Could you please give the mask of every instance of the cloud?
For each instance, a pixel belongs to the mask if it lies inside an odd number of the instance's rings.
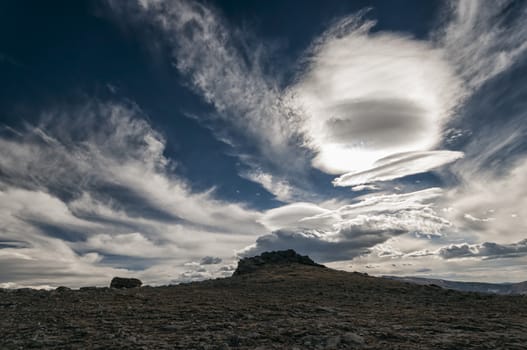
[[[265,189],[272,194],[279,200],[285,202],[290,202],[297,194],[295,189],[285,180],[278,179],[274,176],[269,173],[257,170],[255,170],[240,174],[241,176],[254,182],[258,183]]]
[[[527,223],[525,219],[527,215],[527,181],[524,175],[527,170],[527,159],[520,159],[510,168],[501,169],[500,173],[496,174],[493,168],[486,170],[482,167],[478,173],[471,166],[477,167],[472,161],[467,164],[460,164],[453,169],[462,184],[449,190],[441,201],[441,205],[448,209],[444,214],[447,219],[455,224],[460,235],[471,236],[475,242],[492,241],[501,244],[509,244],[524,239],[527,231]]]
[[[148,283],[167,283],[185,271],[184,262],[210,254],[231,260],[234,248],[249,245],[256,235],[266,233],[266,228],[257,222],[262,214],[236,203],[229,203],[216,199],[212,191],[194,192],[187,183],[174,172],[174,164],[164,156],[165,139],[146,122],[146,117],[136,106],[116,103],[89,102],[82,106],[49,111],[38,125],[27,125],[25,129],[0,134],[3,155],[0,159],[0,242],[18,242],[0,245],[0,260],[5,269],[0,276],[0,283],[10,283],[18,286],[106,284],[113,275],[136,275]]]
[[[441,27],[436,34],[436,44],[445,51],[445,55],[468,86],[474,89],[513,66],[527,51],[527,29],[524,24],[527,20],[527,12],[525,4],[520,1],[508,0],[497,1],[489,6],[476,0],[450,1],[447,14]]]
[[[331,210],[309,203],[297,203],[270,210],[264,214],[262,219],[267,226],[275,230],[271,233],[259,237],[254,244],[247,247],[238,253],[243,256],[255,255],[264,251],[292,248],[307,254],[323,262],[352,259],[366,252],[372,247],[396,236],[410,233],[422,236],[440,236],[445,228],[449,227],[450,223],[435,212],[431,200],[438,197],[442,193],[437,189],[404,194],[365,196],[356,203]]]
[[[375,22],[362,20],[361,14],[347,17],[336,23],[316,41],[307,57],[307,68],[299,74],[298,82],[289,89],[294,100],[306,114],[307,118],[303,127],[308,139],[307,145],[317,153],[311,164],[324,171],[333,174],[367,171],[378,160],[398,153],[426,151],[436,146],[440,140],[442,126],[464,95],[462,83],[457,77],[448,62],[444,59],[440,50],[434,48],[427,42],[416,40],[407,35],[385,32],[370,33]]]
[[[519,30],[511,36],[499,18],[515,12],[513,4],[505,0],[494,7],[484,7],[472,1],[452,2],[443,21],[429,41],[418,40],[402,33],[371,31],[376,22],[363,19],[364,11],[346,17],[336,22],[316,39],[299,64],[294,84],[285,88],[280,87],[280,78],[267,69],[270,47],[230,26],[214,8],[190,1],[146,1],[139,1],[135,11],[114,1],[109,1],[115,10],[134,14],[155,25],[163,34],[163,40],[170,44],[177,69],[189,79],[190,87],[216,108],[217,116],[227,122],[237,135],[256,145],[258,157],[239,155],[253,169],[240,175],[260,184],[280,200],[288,203],[306,195],[297,189],[299,175],[310,155],[315,155],[310,164],[324,172],[341,175],[334,183],[339,186],[350,186],[378,181],[389,181],[408,175],[425,172],[449,163],[461,157],[461,151],[437,150],[443,138],[444,127],[475,87],[511,66],[524,52],[523,31],[519,27],[524,14],[513,16],[512,26]],[[476,37],[486,37],[485,44],[479,44]],[[393,160],[392,166],[382,163],[389,159]]]
[[[380,190],[381,189],[379,186],[375,185],[356,185],[351,188],[352,191],[357,191],[355,192],[367,190],[372,191]]]
[[[333,181],[334,186],[356,186],[383,181],[387,181],[422,172],[426,172],[445,165],[463,157],[463,153],[455,151],[426,151],[424,152],[409,152],[400,154],[396,154],[380,159],[374,163],[372,168],[361,172],[353,172],[342,175]]]
[[[231,129],[223,129],[221,133],[230,133],[235,129],[236,138],[229,136],[230,142],[237,145],[243,154],[243,147],[238,141],[242,138],[254,145],[262,158],[260,162],[272,163],[276,165],[285,162],[292,168],[303,167],[304,158],[299,156],[296,141],[302,136],[297,133],[299,117],[285,101],[280,90],[278,79],[268,76],[266,66],[271,45],[257,44],[250,35],[228,25],[214,8],[192,1],[168,1],[142,0],[134,14],[140,13],[143,20],[154,24],[163,34],[162,40],[168,43],[171,48],[175,66],[181,73],[189,79],[190,87],[216,108],[216,116],[229,124]],[[127,7],[122,2],[108,1],[115,11],[127,11]],[[127,16],[133,12],[128,9]]]
[[[200,262],[201,265],[213,265],[218,264],[222,262],[222,259],[218,257],[206,256],[201,259]]]
[[[153,258],[157,259],[168,258],[184,254],[184,249],[178,248],[176,244],[165,245],[157,244],[146,237],[142,233],[136,232],[131,233],[113,234],[95,234],[88,237],[86,241],[70,244],[78,251],[96,251],[100,254],[110,254],[144,258]]]
[[[458,279],[503,280],[501,270],[507,271],[514,280],[526,279],[519,266],[526,262],[522,252],[525,236],[524,189],[525,157],[525,133],[522,83],[508,80],[488,88],[496,94],[470,95],[478,88],[512,67],[524,57],[526,32],[522,27],[526,13],[524,3],[503,1],[489,7],[475,2],[451,2],[449,18],[429,43],[394,33],[370,33],[374,23],[360,20],[360,16],[350,16],[335,25],[317,41],[306,59],[306,69],[299,73],[296,85],[290,88],[292,99],[308,116],[303,124],[307,144],[316,154],[312,165],[326,172],[341,175],[333,183],[362,189],[378,181],[388,181],[412,174],[429,171],[450,163],[454,175],[442,172],[453,187],[441,193],[440,189],[430,189],[411,197],[422,197],[421,203],[394,195],[360,198],[358,203],[300,219],[284,220],[286,228],[265,236],[245,252],[257,252],[267,247],[294,246],[297,239],[299,249],[315,252],[320,258],[331,260],[330,251],[343,260],[333,266],[343,266],[349,258],[356,267],[375,266],[369,273],[416,273],[415,263],[427,268],[419,272]],[[352,232],[361,232],[368,219],[372,227],[391,228],[385,238],[380,234],[369,242],[373,248],[348,239],[336,228],[364,214],[364,221],[351,224]],[[475,262],[470,259],[439,259],[439,252],[446,243],[472,256],[475,250],[486,254],[488,260]],[[410,220],[416,227],[411,231],[401,223],[399,209],[409,206]],[[461,128],[448,128],[456,113],[462,121],[471,111],[474,115],[470,124],[460,124]],[[499,113],[497,106],[510,105],[515,107],[503,110],[498,122],[481,118],[486,114]],[[421,77],[435,77],[424,85],[414,80],[413,69],[426,71]],[[496,252],[515,258],[516,262],[489,262]],[[459,147],[460,151],[438,150],[440,142]],[[405,87],[411,80],[417,89],[433,83],[415,94]],[[468,101],[483,108],[474,111],[461,108]],[[377,250],[392,239],[401,239],[402,243]],[[467,239],[473,242],[491,240],[497,243],[463,244]],[[400,47],[405,47],[405,55],[398,55]],[[430,207],[423,210],[418,208],[425,204]],[[414,59],[413,68],[406,65]],[[341,250],[333,241],[342,243]],[[397,231],[398,225],[407,230]],[[378,215],[380,220],[370,219]]]
[[[314,228],[317,226],[312,222],[305,222],[309,219],[321,214],[327,214],[332,212],[312,203],[307,203],[299,202],[268,210],[262,217],[261,222],[267,227],[273,230],[276,230],[282,228],[294,228],[303,227]]]
[[[505,245],[489,242],[485,242],[481,244],[477,244],[469,245],[471,244],[452,245],[440,249],[438,253],[443,259],[466,258],[482,257],[486,259],[507,258],[527,255],[527,239],[526,239],[519,242]]]

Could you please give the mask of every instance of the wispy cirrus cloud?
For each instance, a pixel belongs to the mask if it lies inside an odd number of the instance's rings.
[[[285,156],[291,163],[291,152],[295,152],[295,140],[299,138],[297,125],[300,117],[283,101],[278,81],[267,74],[265,68],[269,47],[251,40],[249,35],[229,26],[213,8],[194,1],[157,1],[141,0],[139,4],[145,18],[153,23],[160,29],[171,46],[175,67],[189,79],[191,88],[198,92],[204,99],[215,107],[218,117],[226,121],[235,129],[244,131],[242,136],[250,138],[251,142],[258,146],[259,152],[269,161],[283,161]],[[122,4],[110,1],[115,9],[123,10]]]
[[[456,69],[457,73],[470,88],[475,89],[494,77],[505,71],[515,64],[527,51],[527,43],[525,39],[527,35],[527,29],[524,24],[527,19],[527,9],[521,1],[505,0],[499,0],[489,6],[476,0],[449,1],[441,27],[435,32],[435,39],[436,45],[446,52],[447,58]]]
[[[303,117],[289,101],[281,86],[281,79],[276,69],[269,69],[272,44],[257,41],[248,33],[229,25],[215,8],[196,1],[168,1],[144,0],[126,4],[117,1],[107,0],[114,11],[154,26],[161,35],[155,38],[166,42],[170,48],[175,67],[187,80],[187,85],[215,109],[214,113],[193,115],[204,124],[213,123],[212,132],[220,139],[231,145],[245,167],[240,172],[240,176],[259,184],[281,201],[287,202],[300,197],[309,197],[313,188],[306,179],[305,172],[309,165],[310,151],[302,146],[304,137],[299,126]]]
[[[254,182],[258,183],[269,192],[274,195],[277,199],[283,202],[289,202],[293,201],[295,197],[300,196],[297,189],[292,186],[285,180],[278,178],[269,173],[264,172],[258,169],[254,169],[241,174],[239,175]]]
[[[138,275],[148,282],[153,283],[176,279],[177,274],[185,271],[184,263],[190,259],[214,253],[227,259],[232,258],[233,248],[249,244],[256,235],[266,233],[266,228],[257,222],[261,214],[236,203],[227,203],[214,198],[212,191],[197,193],[173,171],[173,164],[163,155],[165,142],[162,136],[150,126],[144,115],[136,106],[116,103],[89,102],[82,106],[48,112],[38,126],[29,126],[14,133],[8,130],[0,139],[3,151],[0,163],[0,214],[2,218],[0,241],[19,243],[0,248],[1,264],[14,273],[2,274],[0,282],[12,285],[52,285],[68,283],[75,285],[90,283],[105,284],[112,274],[128,275],[132,273],[127,267],[139,266]],[[214,238],[216,250],[204,244]]]

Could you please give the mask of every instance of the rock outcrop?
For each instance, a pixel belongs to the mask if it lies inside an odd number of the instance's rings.
[[[235,276],[250,273],[269,265],[284,265],[297,264],[321,267],[326,267],[323,265],[317,264],[308,256],[304,256],[291,249],[288,250],[265,252],[258,256],[244,258],[239,260],[237,268],[233,274]]]
[[[111,282],[110,287],[111,288],[124,289],[140,287],[143,283],[138,279],[134,278],[130,278],[114,277]]]

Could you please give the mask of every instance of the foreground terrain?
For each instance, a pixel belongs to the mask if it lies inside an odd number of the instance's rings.
[[[434,286],[423,286],[296,263],[264,265],[255,270],[228,278],[174,286],[125,289],[98,288],[75,290],[61,288],[51,291],[21,290],[0,290],[0,349],[50,348],[58,349],[284,349],[527,349],[527,296],[502,296],[451,291]]]

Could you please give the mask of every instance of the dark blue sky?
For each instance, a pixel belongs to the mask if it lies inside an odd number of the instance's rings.
[[[167,140],[166,155],[179,161],[177,172],[189,180],[197,191],[216,186],[220,197],[230,200],[241,200],[260,208],[269,208],[277,205],[272,195],[256,184],[238,176],[239,162],[226,144],[215,139],[208,127],[185,115],[214,113],[212,107],[188,88],[187,84],[172,66],[166,45],[161,38],[158,42],[152,42],[153,28],[136,28],[115,18],[103,1],[54,1],[52,5],[38,1],[8,1],[1,5],[2,60],[0,66],[3,83],[0,99],[1,123],[15,127],[28,121],[35,122],[40,118],[42,111],[50,106],[76,104],[90,97],[103,101],[121,98],[133,101],[148,114],[153,126],[164,134]],[[437,2],[405,1],[397,4],[391,1],[331,1],[327,2],[307,1],[302,3],[302,11],[297,11],[298,2],[223,1],[210,3],[234,26],[251,32],[254,37],[277,48],[268,63],[270,72],[289,81],[296,73],[296,63],[315,37],[337,19],[365,8],[372,8],[366,16],[379,20],[375,30],[402,31],[418,38],[425,38],[436,21]],[[329,184],[332,177],[314,170],[308,178],[326,196],[341,196],[343,191],[335,191]],[[212,165],[215,171],[206,171]]]
[[[526,30],[527,6],[525,1],[505,1],[485,8],[471,1],[166,1],[140,0],[123,3],[116,0],[42,1],[17,0],[0,3],[0,191],[4,202],[0,209],[0,253],[5,253],[5,263],[33,273],[30,279],[0,276],[0,283],[47,284],[35,268],[12,257],[27,249],[27,256],[50,261],[49,248],[67,250],[73,264],[80,261],[101,276],[117,267],[141,272],[154,283],[167,282],[168,263],[180,273],[169,280],[216,276],[221,269],[198,275],[189,263],[206,255],[222,257],[227,265],[235,256],[290,247],[345,268],[349,262],[380,274],[414,274],[426,265],[434,276],[480,280],[497,278],[494,271],[508,268],[515,279],[527,278],[518,271],[526,262],[521,241],[527,236],[525,210],[515,208],[525,200],[522,178],[527,148]],[[519,254],[518,260],[498,258],[493,266],[486,259],[494,255],[483,244],[490,241]],[[465,252],[461,256],[449,253],[453,246]],[[468,272],[460,272],[455,266],[465,266]]]

